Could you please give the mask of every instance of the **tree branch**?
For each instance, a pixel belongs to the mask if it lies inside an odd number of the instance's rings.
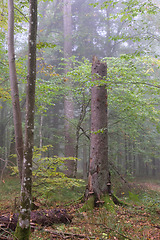
[[[27,22],[29,22],[28,18],[24,15],[22,11],[21,11],[16,7],[14,6],[15,9],[25,18]]]

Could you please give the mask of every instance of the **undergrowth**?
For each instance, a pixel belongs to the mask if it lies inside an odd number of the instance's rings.
[[[66,187],[60,188],[55,188],[53,185],[53,190],[46,194],[44,193],[38,196],[38,190],[36,193],[37,198],[40,208],[50,208],[55,207],[62,208],[67,208],[67,210],[73,217],[72,223],[67,225],[63,224],[54,224],[50,227],[37,227],[31,235],[31,240],[40,239],[46,240],[53,239],[65,239],[63,238],[72,239],[104,239],[123,240],[128,239],[135,240],[160,239],[160,191],[155,191],[156,187],[153,184],[153,190],[143,186],[143,184],[139,185],[133,183],[128,186],[123,184],[118,188],[113,188],[114,194],[118,194],[121,201],[126,202],[126,206],[114,206],[114,211],[110,211],[110,208],[103,207],[87,210],[80,211],[83,205],[78,199],[84,194],[84,184],[72,187],[67,189]],[[6,211],[6,207],[11,210],[13,209],[14,199],[15,197],[19,196],[19,192],[20,188],[18,179],[13,177],[7,177],[4,182],[0,182],[0,209],[2,213]]]
[[[14,206],[16,196],[17,197],[19,197],[20,191],[20,182],[18,177],[7,176],[3,181],[0,181],[0,211],[7,211],[13,210]]]

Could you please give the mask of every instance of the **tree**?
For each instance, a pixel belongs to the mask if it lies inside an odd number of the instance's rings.
[[[21,145],[20,145],[22,153],[24,152],[24,159],[19,160],[23,161],[23,169],[22,166],[22,162],[21,163],[22,172],[20,168],[21,186],[21,197],[20,210],[18,222],[15,235],[20,240],[28,240],[30,232],[30,217],[31,207],[32,177],[32,161],[33,151],[34,129],[34,117],[35,95],[36,67],[36,46],[37,24],[37,0],[30,0],[29,5],[30,18],[29,19],[29,36],[28,43],[29,47],[28,54],[28,68],[27,83],[26,106],[26,116],[25,131],[25,135],[24,148],[23,145],[23,141],[22,137],[17,130],[21,129],[20,109],[19,104],[18,91],[16,73],[15,65],[14,46],[14,4],[13,0],[8,0],[8,6],[9,18],[8,22],[9,40],[8,44],[9,50],[9,55],[10,73],[11,83],[12,97],[15,128],[16,144],[19,140],[19,136],[21,136]],[[20,133],[22,134],[22,130]]]
[[[65,157],[75,157],[75,151],[74,136],[72,128],[72,123],[71,123],[74,117],[74,111],[72,95],[71,91],[69,91],[69,93],[65,95],[64,105],[65,125]],[[66,62],[65,69],[65,73],[67,73],[71,67],[71,61],[70,59],[72,55],[72,26],[71,5],[71,1],[69,0],[64,0],[63,4],[63,13],[64,33],[64,58]],[[67,168],[66,172],[67,176],[71,177],[75,176],[75,161],[73,160],[67,160],[66,158],[66,164],[65,164]],[[65,83],[67,87],[71,88],[71,80],[66,78]]]
[[[10,81],[11,87],[12,103],[13,113],[14,125],[15,135],[16,149],[18,166],[20,178],[22,181],[22,174],[23,154],[23,142],[22,125],[21,114],[19,98],[18,84],[16,70],[15,61],[14,42],[14,4],[13,0],[8,0],[8,51],[9,65]]]
[[[108,137],[107,114],[107,92],[106,85],[101,85],[100,80],[107,76],[107,67],[106,63],[100,61],[95,57],[93,58],[92,69],[93,80],[97,84],[93,86],[91,92],[91,132],[90,155],[89,178],[88,185],[89,193],[87,194],[93,193],[96,201],[100,201],[102,196],[106,194],[110,193],[110,180],[109,175],[108,152]],[[97,85],[99,81],[99,85]]]

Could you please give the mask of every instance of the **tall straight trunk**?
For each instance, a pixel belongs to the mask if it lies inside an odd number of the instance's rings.
[[[74,139],[73,128],[72,123],[71,123],[74,117],[74,111],[72,93],[70,92],[65,96],[64,103],[65,124],[65,157],[75,157],[75,150]],[[72,25],[71,4],[71,0],[63,0],[63,15],[64,35],[64,56],[66,65],[65,66],[65,70],[64,70],[66,74],[71,67],[71,62],[70,58],[72,55]],[[66,172],[67,176],[72,177],[75,175],[75,161],[73,160],[66,160],[66,165],[67,169]],[[71,83],[71,79],[67,79],[65,83],[67,87],[71,88],[72,84]]]
[[[42,148],[43,144],[43,138],[42,134],[43,120],[44,116],[42,114],[40,117],[40,126],[39,133],[40,141],[39,145],[40,149]]]
[[[91,94],[91,138],[90,157],[89,176],[89,180],[88,184],[89,192],[94,194],[97,200],[100,200],[101,196],[110,192],[110,189],[108,184],[110,180],[109,177],[108,151],[108,130],[107,107],[107,92],[106,85],[102,85],[98,86],[96,85],[92,87]],[[95,57],[93,58],[92,69],[93,81],[97,81],[103,79],[107,74],[107,67],[106,63],[100,61]]]
[[[88,171],[87,164],[87,157],[88,159],[87,152],[87,141],[84,140],[83,143],[83,179],[87,180],[85,179],[87,179],[88,172],[87,169]]]
[[[152,177],[156,177],[156,159],[153,155],[152,160]]]
[[[127,135],[125,132],[124,139],[124,144],[125,158],[125,174],[127,177],[128,171],[128,152],[127,139]]]
[[[134,141],[132,146],[133,152],[133,175],[135,178],[136,174],[136,157],[135,150],[136,152],[135,145],[135,144]]]
[[[15,135],[16,150],[18,166],[20,179],[22,179],[22,175],[23,155],[23,141],[22,126],[21,113],[19,99],[18,83],[17,79],[15,61],[14,42],[14,1],[12,0],[8,0],[8,48],[9,68],[10,80],[11,90],[12,102],[13,116]]]
[[[28,240],[30,233],[30,219],[32,192],[32,159],[33,155],[34,137],[34,123],[35,93],[36,71],[36,47],[37,25],[37,0],[30,0],[29,3],[30,16],[29,25],[29,39],[28,46],[29,44],[28,57],[28,70],[27,83],[26,106],[26,117],[25,130],[24,153],[24,157],[23,172],[21,188],[21,199],[19,219],[18,225],[16,231],[16,237],[20,240]]]
[[[5,117],[4,119],[5,111],[5,105],[6,104],[2,103],[2,108],[0,114],[0,137],[1,135],[0,142],[0,158],[5,159],[5,135],[6,127],[4,121]],[[4,163],[1,159],[0,161],[0,172],[4,169],[5,161]]]
[[[132,145],[130,137],[129,136],[128,143],[128,170],[129,174],[133,174],[133,160],[132,153],[133,153],[132,149]]]
[[[117,138],[116,136],[117,142],[117,167],[119,171],[120,172],[121,172],[122,166],[122,158],[121,154],[122,156],[121,152],[122,150],[121,149],[120,134],[120,130],[118,126],[117,134]]]

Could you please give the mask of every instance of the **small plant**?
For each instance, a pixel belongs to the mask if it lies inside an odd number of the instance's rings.
[[[136,193],[128,191],[130,192],[128,192],[129,196],[129,199],[135,202],[138,202],[139,201],[139,197]]]
[[[153,191],[152,196],[148,193],[148,195],[146,192],[142,199],[143,202],[146,208],[147,212],[149,212],[151,214],[155,214],[155,213],[160,211],[160,197],[157,193],[156,195]]]
[[[65,175],[63,171],[65,170],[65,164],[64,164],[66,160],[78,160],[75,158],[71,157],[65,158],[67,157],[60,157],[56,156],[50,157],[42,157],[48,150],[48,149],[52,147],[51,145],[48,145],[41,148],[34,147],[33,160],[33,195],[40,196],[43,200],[43,201],[47,199],[47,201],[51,200],[51,202],[56,201],[54,200],[60,201],[61,199],[64,201],[64,197],[67,199],[74,199],[80,197],[81,191],[78,194],[79,190],[77,189],[84,189],[85,184],[84,180],[81,179],[69,178]],[[18,166],[11,167],[12,172],[11,175],[18,175],[18,168]],[[62,193],[62,196],[60,196],[60,193]],[[59,194],[56,193],[58,192]]]
[[[60,201],[60,193],[62,192],[69,195],[73,198],[74,193],[73,189],[74,187],[76,191],[76,195],[79,197],[77,189],[85,186],[85,182],[83,180],[79,179],[69,178],[65,175],[63,171],[65,170],[65,164],[64,164],[66,160],[78,160],[75,158],[71,157],[65,158],[67,157],[60,157],[56,156],[50,157],[42,157],[42,152],[44,153],[51,147],[50,145],[46,146],[42,147],[44,148],[35,148],[34,155],[34,160],[33,181],[33,188],[37,195],[40,195],[42,198],[47,199],[51,198],[53,201],[53,197],[54,198],[58,200],[58,197]],[[57,196],[57,192],[59,193]],[[72,194],[71,192],[72,189]]]

